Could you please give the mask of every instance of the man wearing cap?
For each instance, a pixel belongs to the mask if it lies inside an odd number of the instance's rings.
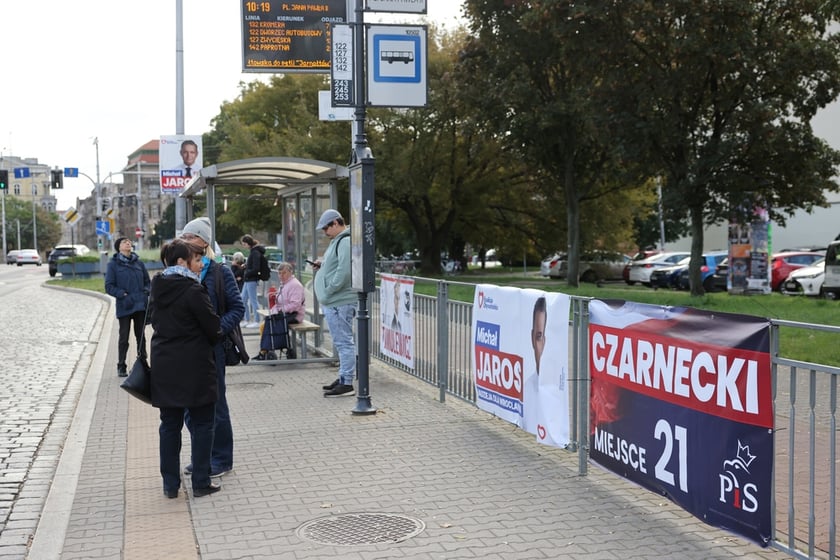
[[[356,353],[353,335],[353,321],[355,314],[357,295],[351,285],[351,250],[350,231],[339,212],[333,209],[328,209],[322,213],[317,225],[331,241],[325,253],[323,261],[317,261],[313,267],[316,271],[314,282],[315,294],[322,308],[335,347],[339,358],[339,378],[332,383],[323,387],[325,397],[351,396],[355,394],[354,387]]]
[[[181,235],[183,239],[201,241],[205,247],[205,254],[199,278],[202,284],[207,288],[212,305],[221,320],[221,329],[224,336],[230,333],[239,323],[244,315],[244,305],[234,276],[229,267],[215,262],[213,250],[210,245],[211,241],[211,226],[208,218],[202,217],[193,220],[186,224]],[[211,461],[211,477],[219,477],[233,471],[233,436],[229,409],[226,397],[225,366],[223,338],[215,346],[214,351],[218,382],[219,397],[215,407],[214,436]],[[222,280],[221,295],[217,289],[216,278],[220,273]],[[185,474],[191,474],[193,465],[188,465],[185,470]],[[190,429],[190,420],[187,414],[186,423]],[[220,313],[222,307],[226,310]],[[245,362],[248,356],[243,356]]]
[[[145,327],[145,315],[151,283],[147,269],[133,249],[132,241],[125,237],[118,237],[114,244],[115,253],[107,265],[105,280],[105,291],[116,299],[116,315],[119,325],[118,353],[117,376],[127,377],[126,358],[129,346],[129,333],[133,322],[134,333],[139,355],[145,358],[147,354],[142,335]]]

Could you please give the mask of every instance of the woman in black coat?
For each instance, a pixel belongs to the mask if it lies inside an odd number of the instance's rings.
[[[132,323],[139,356],[146,358],[146,350],[142,337],[145,327],[145,315],[150,286],[150,278],[145,266],[133,249],[132,243],[128,238],[120,237],[113,243],[116,252],[108,263],[105,278],[105,291],[116,299],[116,315],[119,325],[118,353],[117,376],[127,377],[126,358],[129,346],[129,337]]]
[[[185,409],[189,412],[191,420],[192,478],[193,495],[199,497],[216,492],[221,488],[210,480],[210,463],[214,432],[215,403],[219,399],[214,347],[221,336],[220,320],[215,312],[206,289],[199,281],[198,275],[202,266],[203,248],[196,243],[180,239],[176,239],[162,247],[161,256],[166,269],[152,280],[151,295],[151,320],[154,331],[151,342],[151,389],[152,405],[160,409],[160,470],[163,478],[164,494],[171,499],[177,497],[180,484],[180,469],[181,433],[183,428]]]

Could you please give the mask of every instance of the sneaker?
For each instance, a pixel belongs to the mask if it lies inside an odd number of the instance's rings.
[[[257,322],[250,322],[252,323],[248,323],[244,326],[247,328],[259,328],[259,323]]]
[[[324,397],[338,397],[351,396],[355,395],[354,385],[347,385],[339,384],[334,388],[324,393]]]
[[[211,471],[211,475],[210,473],[211,478],[218,478],[223,476],[232,472],[232,467],[230,468],[224,469],[217,471]]]
[[[338,379],[337,379],[333,382],[331,384],[322,386],[323,391],[329,391],[335,388],[339,385],[341,384],[340,378]]]
[[[117,371],[117,375],[120,377],[127,377],[127,369],[126,365],[118,365]]]
[[[187,475],[191,475],[192,473],[192,464],[188,464],[184,469],[184,474]]]

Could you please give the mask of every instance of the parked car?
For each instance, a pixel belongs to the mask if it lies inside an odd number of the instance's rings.
[[[656,250],[644,250],[636,253],[635,255],[631,257],[631,261],[626,264],[623,270],[622,275],[623,280],[627,283],[631,285],[633,284],[629,281],[629,273],[632,262],[642,260],[652,256],[661,252],[662,251]]]
[[[36,250],[32,249],[19,250],[16,256],[16,263],[19,267],[25,264],[34,264],[38,266],[42,266],[42,259],[40,255]]]
[[[712,276],[712,283],[713,291],[719,291],[717,290],[727,291],[728,264],[728,257],[722,260],[717,266]]]
[[[621,280],[624,267],[630,262],[631,258],[627,255],[616,252],[596,250],[581,253],[579,267],[579,279],[584,282],[595,282],[613,280]],[[568,261],[566,253],[556,253],[541,262],[541,275],[551,278],[566,278],[568,274]]]
[[[48,263],[49,274],[52,278],[57,274],[58,268],[58,260],[61,258],[79,256],[83,256],[89,253],[90,251],[88,247],[84,245],[58,245],[49,253],[47,261]]]
[[[721,262],[728,259],[728,253],[724,251],[717,251],[702,255],[703,262],[701,265],[701,282],[705,292],[711,292],[715,291],[716,287],[714,276],[718,266]],[[680,271],[677,281],[677,288],[683,290],[690,290],[690,284],[688,265],[684,270]]]
[[[794,270],[780,286],[781,293],[788,295],[823,296],[823,285],[825,278],[825,266],[826,260],[824,258],[817,261],[811,266],[804,267]],[[831,299],[834,298],[832,292]]]
[[[773,254],[771,260],[771,289],[774,291],[779,291],[782,283],[789,275],[795,269],[813,265],[817,261],[825,257],[824,253],[818,252],[800,252],[782,252]]]
[[[656,289],[661,288],[678,288],[677,282],[680,274],[683,270],[687,270],[690,261],[690,257],[686,257],[674,265],[659,267],[652,271],[650,277],[650,286]]]
[[[12,250],[7,252],[6,257],[6,263],[7,265],[11,265],[16,263],[16,258],[20,250]]]
[[[826,251],[825,264],[825,272],[822,290],[827,298],[836,299],[840,299],[840,240],[836,240],[829,244]]]
[[[654,269],[667,266],[674,265],[686,257],[690,256],[690,252],[663,252],[638,261],[632,261],[627,282],[631,286],[637,282],[650,286],[650,277]]]

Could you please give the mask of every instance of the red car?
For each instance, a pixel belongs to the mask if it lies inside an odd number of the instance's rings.
[[[824,253],[818,252],[790,251],[788,252],[782,252],[773,254],[771,261],[771,287],[773,291],[779,291],[782,284],[792,271],[803,267],[810,266],[815,262],[825,256]]]

